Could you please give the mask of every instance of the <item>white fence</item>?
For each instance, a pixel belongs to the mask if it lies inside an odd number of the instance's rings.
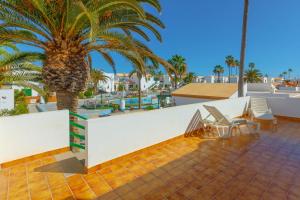
[[[6,162],[25,157],[69,146],[69,120],[68,111],[55,111],[51,112],[47,112],[30,114],[8,117],[0,117],[0,163]]]
[[[121,115],[113,116],[105,118],[92,119],[88,120],[88,134],[87,141],[88,159],[87,166],[92,167],[96,165],[135,151],[161,142],[175,137],[184,134],[195,113],[196,113],[199,108],[203,118],[208,114],[202,105],[213,105],[220,109],[225,114],[232,118],[240,116],[245,113],[249,101],[249,97],[243,97],[245,98],[223,100],[180,106],[159,110]]]

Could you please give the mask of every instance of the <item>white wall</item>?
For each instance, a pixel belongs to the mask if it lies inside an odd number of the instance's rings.
[[[88,159],[88,168],[135,151],[161,142],[175,137],[184,134],[193,116],[199,108],[203,118],[207,117],[207,111],[201,106],[204,104],[209,105],[213,105],[220,109],[223,113],[232,117],[237,117],[243,115],[249,101],[249,97],[246,97],[238,99],[232,99],[217,101],[213,101],[201,104],[194,104],[144,112],[125,114],[127,115],[118,115],[105,118],[92,119],[88,120],[88,135],[87,139]]]
[[[298,118],[300,118],[300,99],[298,98],[276,98],[272,97],[274,98],[267,98],[269,106],[270,106],[274,115],[291,117]]]
[[[274,115],[283,116],[289,117],[300,118],[300,98],[292,98],[291,99],[290,94],[282,94],[274,93],[276,94],[269,93],[249,92],[248,91],[248,95],[251,97],[261,97],[266,98],[271,109]]]
[[[55,111],[51,112],[47,112],[28,114],[16,116],[6,117],[0,117],[0,163],[6,162],[25,157],[69,146],[69,120],[68,111]]]
[[[300,90],[300,88],[298,87],[279,87],[279,90],[288,91],[295,92],[299,92]]]
[[[271,92],[273,91],[273,87],[272,87],[271,83],[248,83],[247,85],[248,91],[252,91],[267,92]]]
[[[176,106],[178,106],[192,104],[206,102],[211,101],[215,101],[211,99],[194,98],[186,97],[181,97],[175,96],[173,97],[176,104]]]
[[[6,109],[10,110],[14,109],[14,90],[12,89],[0,89],[0,110]]]

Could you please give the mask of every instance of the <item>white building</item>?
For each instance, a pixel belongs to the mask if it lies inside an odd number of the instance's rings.
[[[12,89],[0,89],[0,111],[5,109],[10,110],[14,109],[14,90]]]
[[[157,84],[158,84],[154,79],[154,77],[150,76],[146,76],[148,77],[142,77],[141,82],[141,89],[142,91],[146,91],[150,89],[156,85]],[[135,74],[131,76],[130,79],[131,80],[133,84],[132,87],[136,87],[137,88],[139,84],[139,80],[137,76]]]
[[[115,87],[115,74],[113,73],[104,73],[104,75],[108,77],[106,81],[99,81],[98,88],[106,92],[114,92],[116,88]]]

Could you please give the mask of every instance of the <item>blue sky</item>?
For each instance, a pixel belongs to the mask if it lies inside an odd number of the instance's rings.
[[[189,70],[201,75],[211,74],[213,67],[218,64],[225,66],[224,61],[224,57],[230,54],[239,59],[241,31],[243,8],[243,0],[193,0],[177,1],[162,0],[163,11],[161,17],[167,28],[161,31],[163,38],[163,44],[154,40],[148,44],[155,53],[166,59],[175,54],[183,55],[187,60]],[[255,62],[257,66],[264,73],[274,76],[289,68],[293,68],[294,71],[293,76],[300,76],[300,11],[300,0],[250,0],[249,19],[246,62]],[[115,57],[117,62],[117,72],[126,72],[131,70],[130,64],[120,57]],[[98,56],[94,56],[94,65],[106,71],[111,71],[111,68]]]

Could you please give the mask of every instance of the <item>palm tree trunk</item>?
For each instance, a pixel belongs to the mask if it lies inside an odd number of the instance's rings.
[[[73,112],[77,112],[78,102],[78,95],[74,93],[72,93],[65,91],[58,91],[60,92],[56,92],[57,102],[57,108],[58,110],[67,109]]]
[[[231,80],[231,68],[232,67],[228,66],[229,72],[228,79],[228,83],[232,82],[231,81],[230,78]]]
[[[140,105],[142,104],[141,99],[141,78],[139,78],[139,82],[138,91],[139,89],[138,94],[139,92],[139,98],[138,96],[139,100],[138,99],[139,102],[138,108],[141,109],[142,106]]]
[[[218,73],[218,83],[220,83],[220,73]]]
[[[243,18],[242,35],[241,47],[240,64],[239,74],[238,87],[238,95],[239,97],[243,97],[244,95],[244,81],[243,77],[244,71],[244,66],[246,47],[247,32],[248,14],[249,0],[244,0],[244,13]]]

